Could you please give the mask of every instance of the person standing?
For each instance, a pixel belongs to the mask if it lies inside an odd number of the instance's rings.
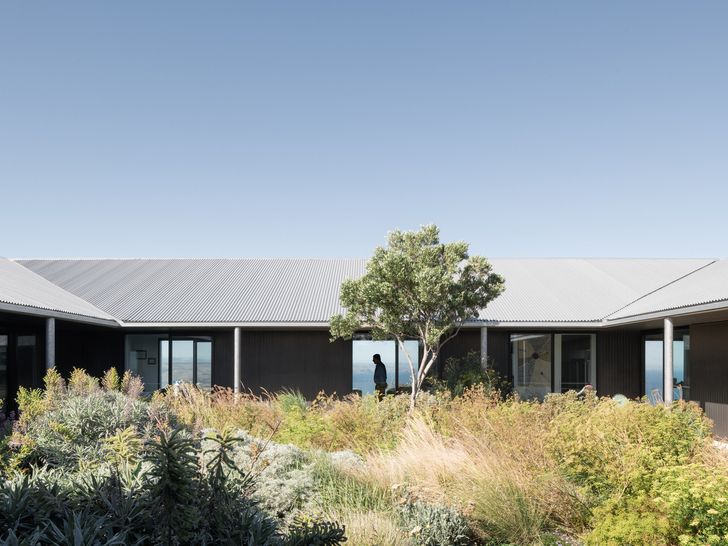
[[[382,400],[386,392],[387,386],[387,375],[386,368],[381,359],[380,354],[374,354],[372,360],[375,366],[374,374],[373,378],[377,395],[379,400]]]

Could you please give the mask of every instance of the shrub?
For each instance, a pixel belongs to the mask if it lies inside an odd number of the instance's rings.
[[[41,462],[53,466],[72,468],[80,463],[87,464],[98,461],[102,454],[101,445],[104,439],[115,434],[119,430],[130,428],[140,434],[149,433],[150,412],[148,403],[131,399],[118,392],[104,392],[96,389],[82,396],[72,392],[64,398],[63,403],[29,421],[23,423],[25,431],[21,442],[32,446],[32,456],[29,461]]]
[[[683,464],[704,447],[710,435],[710,424],[696,404],[680,403],[670,407],[631,402],[620,405],[608,399],[601,400],[589,395],[585,401],[580,401],[572,394],[549,398],[546,405],[550,405],[554,416],[548,441],[548,448],[564,473],[574,482],[584,486],[597,497],[595,501],[606,498],[616,491],[646,491],[657,470],[664,467]]]
[[[196,544],[225,543],[278,546],[311,544],[334,545],[345,540],[343,528],[334,523],[312,520],[294,523],[287,534],[276,521],[260,510],[250,495],[250,482],[229,456],[238,442],[231,434],[211,435],[207,440],[217,447],[207,450],[207,463],[200,463],[204,458],[195,439],[182,430],[162,432],[158,438],[148,442],[144,464],[117,469],[108,466],[73,474],[60,471],[34,470],[26,476],[17,475],[0,485],[0,543],[19,543],[26,540],[36,544],[119,544],[134,543],[157,544]]]
[[[400,506],[399,515],[401,524],[417,544],[423,546],[467,546],[473,542],[469,527],[464,517],[455,509],[442,505],[432,505],[418,501]]]
[[[706,466],[700,462],[661,468],[656,470],[649,490],[636,493],[630,496],[615,496],[602,506],[596,509],[594,515],[594,528],[588,536],[588,544],[631,544],[635,545],[676,544],[688,546],[728,544],[728,470]]]
[[[443,368],[442,379],[438,381],[433,380],[433,387],[439,390],[446,389],[454,396],[460,396],[468,389],[479,385],[489,392],[493,391],[499,394],[509,392],[511,388],[510,383],[502,377],[491,367],[484,369],[479,352],[471,351],[465,357],[459,358],[452,357],[446,360]]]

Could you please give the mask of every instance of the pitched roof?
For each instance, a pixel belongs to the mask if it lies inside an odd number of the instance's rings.
[[[342,311],[339,301],[339,286],[344,279],[358,277],[365,272],[365,259],[85,259],[81,260],[19,260],[20,264],[120,321],[131,324],[168,323],[323,324],[335,313]],[[482,312],[480,318],[491,323],[550,323],[597,324],[606,319],[658,306],[670,305],[669,301],[690,302],[728,294],[728,281],[724,273],[728,262],[705,259],[625,259],[527,258],[523,259],[492,259],[493,269],[506,278],[506,291]],[[658,295],[666,290],[676,292],[661,303]],[[687,282],[699,274],[695,283]]]
[[[149,323],[326,323],[331,315],[342,311],[339,302],[339,287],[344,279],[358,277],[364,273],[365,260],[359,259],[123,259],[119,260],[22,260],[22,264],[55,284],[89,302],[124,322]]]
[[[64,290],[46,279],[15,262],[5,258],[0,258],[0,304],[5,304],[17,310],[24,310],[28,311],[39,310],[49,311],[66,315],[96,319],[113,322],[113,317],[77,296]]]
[[[481,313],[480,319],[495,322],[597,322],[641,297],[712,262],[705,259],[618,259],[529,258],[523,259],[491,259],[494,270],[506,278],[506,290]]]
[[[613,320],[665,311],[670,311],[714,303],[723,302],[728,303],[728,260],[718,260],[660,289],[648,294],[622,309],[610,315],[608,320]]]

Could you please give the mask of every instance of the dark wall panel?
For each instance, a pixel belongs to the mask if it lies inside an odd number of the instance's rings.
[[[457,336],[445,344],[439,356],[437,364],[437,375],[442,378],[442,373],[445,364],[449,358],[462,358],[472,351],[480,354],[480,330],[468,330],[460,330]]]
[[[489,327],[488,332],[488,347],[489,365],[504,378],[512,382],[512,370],[510,354],[510,336],[509,332],[501,330],[495,330]]]
[[[214,349],[213,362],[213,374],[212,381],[214,385],[233,388],[234,372],[233,366],[234,362],[234,350],[233,352],[234,337],[232,331],[218,331],[213,334],[213,345]]]
[[[641,333],[636,331],[602,331],[597,334],[597,393],[602,396],[612,396],[616,394],[622,394],[630,398],[638,398],[642,396],[642,340]]]
[[[332,344],[329,340],[330,335],[328,331],[242,331],[241,336],[242,379],[245,388],[258,392],[262,389],[272,392],[287,388],[299,390],[308,398],[314,398],[321,390],[327,393],[348,394],[352,387],[352,348],[351,341],[338,340]]]
[[[101,377],[106,370],[113,366],[122,372],[124,364],[124,334],[120,329],[64,324],[57,321],[56,336],[56,367],[66,378],[74,367],[83,368],[91,375]]]
[[[690,378],[691,386],[690,399],[698,401],[728,404],[728,322],[701,324],[690,325]]]

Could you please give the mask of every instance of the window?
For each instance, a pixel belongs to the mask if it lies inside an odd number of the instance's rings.
[[[160,339],[160,367],[160,385],[162,389],[171,384],[184,382],[195,384],[201,388],[210,388],[212,383],[212,341],[208,338],[191,338],[177,339],[173,338],[170,340]]]
[[[514,380],[514,387],[523,399],[543,399],[549,392],[559,392],[564,393],[570,390],[578,391],[589,385],[596,387],[596,334],[568,333],[555,334],[531,333],[517,333],[510,336],[511,346],[512,369]]]
[[[663,334],[651,334],[644,337],[645,386],[645,396],[654,402],[664,399],[663,393],[664,387],[664,373]],[[690,400],[690,338],[688,330],[675,330],[673,336],[673,400],[681,399]]]
[[[372,340],[368,334],[360,334],[353,339],[352,346],[352,390],[360,391],[363,395],[373,393],[375,385],[373,380],[374,366],[372,359],[374,354],[379,354],[387,372],[387,378],[388,388],[398,388],[411,386],[411,375],[409,363],[404,349],[408,354],[417,373],[419,358],[419,342],[415,340],[405,340],[403,351],[394,340]]]
[[[545,395],[551,392],[552,384],[552,362],[551,334],[512,334],[511,339],[511,345],[514,387],[521,397],[525,399],[543,399]]]
[[[143,381],[147,392],[156,390],[178,382],[196,383],[200,388],[211,388],[212,382],[213,339],[206,336],[174,337],[170,338],[164,334],[128,334],[126,338],[126,353],[125,368],[136,373]]]
[[[595,386],[596,370],[596,334],[555,334],[555,341],[555,378],[555,391],[564,393],[570,390],[580,391],[587,385]]]

